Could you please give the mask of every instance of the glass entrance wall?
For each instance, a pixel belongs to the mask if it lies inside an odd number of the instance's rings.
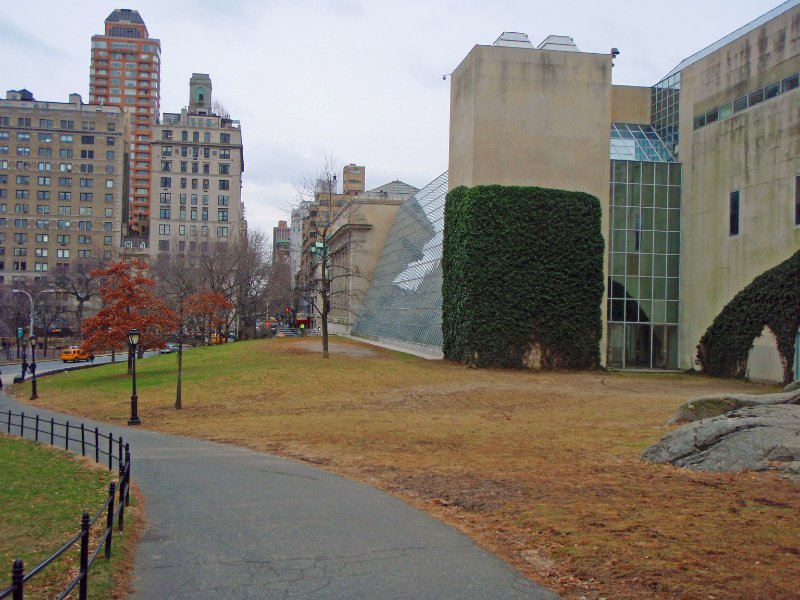
[[[677,368],[677,333],[679,298],[681,169],[680,163],[611,160],[608,302],[608,333],[607,366],[629,368]]]

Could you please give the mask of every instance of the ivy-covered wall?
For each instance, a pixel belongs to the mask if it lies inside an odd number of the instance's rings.
[[[601,304],[604,287],[603,270],[604,242],[601,231],[601,208],[598,198],[585,193],[533,187],[494,186],[458,187],[449,192],[446,199],[442,266],[443,272],[442,305],[444,358],[479,367],[588,369],[599,367],[599,343],[601,336]]]
[[[748,354],[755,338],[760,335],[766,324],[776,336],[778,351],[781,357],[785,384],[792,380],[795,351],[795,337],[800,325],[800,250],[790,258],[757,277],[726,305],[702,337],[697,348],[699,361],[704,371],[714,376],[744,378],[747,371]]]

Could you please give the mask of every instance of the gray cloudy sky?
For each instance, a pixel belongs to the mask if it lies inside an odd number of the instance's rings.
[[[0,0],[0,50],[4,59],[0,78],[5,89],[28,88],[40,100],[65,101],[70,92],[80,92],[88,102],[90,35],[103,32],[103,21],[114,8],[138,9],[152,35],[162,43],[162,111],[177,112],[188,103],[188,80],[192,72],[210,73],[214,94],[242,124],[245,158],[243,195],[250,227],[270,228],[287,217],[287,208],[294,198],[293,181],[316,171],[326,155],[334,155],[340,163],[365,164],[368,189],[398,178],[420,188],[447,169],[450,80],[442,81],[442,75],[452,71],[475,44],[491,44],[502,31],[525,31],[535,45],[549,34],[571,35],[582,51],[607,52],[613,45],[622,50],[612,74],[616,84],[652,85],[681,60],[781,3],[777,0],[617,0],[610,2],[583,0],[427,0],[386,1],[362,0],[141,0],[128,4],[105,0]]]

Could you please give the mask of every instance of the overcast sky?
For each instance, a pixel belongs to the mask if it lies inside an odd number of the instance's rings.
[[[293,182],[318,170],[327,154],[341,162],[366,165],[367,189],[398,179],[421,188],[447,168],[450,81],[441,75],[452,72],[475,44],[491,44],[502,31],[526,32],[535,46],[549,34],[570,35],[582,51],[606,53],[613,45],[621,50],[613,72],[614,84],[652,85],[686,57],[780,4],[779,0],[619,0],[608,2],[593,0],[427,0],[384,1],[362,0],[140,0],[129,5],[106,0],[0,0],[0,51],[3,57],[2,90],[28,88],[38,100],[65,101],[70,92],[79,92],[88,101],[90,37],[103,32],[103,22],[114,8],[138,9],[152,36],[162,41],[161,112],[177,112],[188,103],[188,81],[192,72],[209,73],[214,94],[242,124],[245,162],[243,194],[250,226],[270,230],[286,213],[295,196]]]

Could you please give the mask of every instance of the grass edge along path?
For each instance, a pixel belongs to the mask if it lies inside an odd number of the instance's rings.
[[[11,586],[11,567],[16,558],[23,558],[26,574],[57,550],[80,529],[81,514],[86,510],[92,517],[107,497],[109,481],[116,481],[117,474],[90,460],[51,446],[0,433],[0,504],[3,508],[0,523],[0,590]],[[89,572],[89,599],[123,599],[128,591],[134,551],[143,527],[141,496],[136,488],[131,486],[131,505],[126,511],[125,532],[114,531],[111,565],[99,556]],[[25,599],[54,598],[78,572],[79,543],[25,585]],[[92,529],[91,553],[94,549],[105,522],[103,516]]]
[[[569,598],[691,598],[800,597],[800,496],[797,485],[763,473],[714,474],[649,464],[640,459],[641,451],[666,433],[664,424],[682,400],[714,392],[771,391],[765,386],[684,374],[640,374],[600,372],[536,372],[472,369],[444,361],[430,361],[350,341],[335,340],[330,360],[321,359],[318,340],[258,340],[190,350],[184,357],[183,411],[174,410],[176,357],[167,354],[143,361],[137,366],[140,415],[145,428],[246,447],[304,461],[388,491],[458,528],[529,576]],[[124,425],[129,414],[130,379],[121,364],[51,377],[38,403],[65,412]],[[23,397],[25,386],[15,387]]]

